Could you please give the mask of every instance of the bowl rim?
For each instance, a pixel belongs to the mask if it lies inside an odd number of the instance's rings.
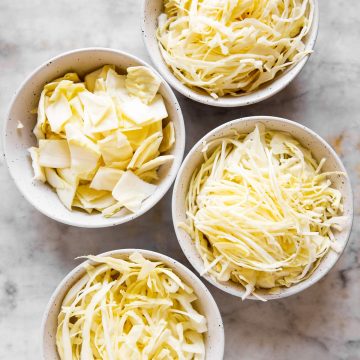
[[[154,251],[145,249],[127,248],[107,251],[99,254],[96,256],[107,256],[114,257],[118,256],[120,258],[127,256],[135,252],[142,254],[145,258],[152,259],[157,259],[161,261],[164,261],[167,266],[172,268],[176,273],[179,268],[179,272],[183,272],[199,286],[203,292],[205,296],[201,298],[197,293],[199,303],[206,302],[210,304],[215,321],[218,325],[214,330],[218,334],[216,339],[220,346],[222,355],[219,359],[223,358],[225,343],[225,336],[224,327],[221,314],[217,304],[210,291],[196,274],[180,262],[167,255]],[[78,272],[85,273],[85,264],[95,264],[92,260],[87,259],[78,265],[65,275],[52,293],[42,316],[40,333],[41,339],[41,355],[43,359],[45,359],[44,346],[44,340],[46,337],[46,325],[53,306],[60,291],[64,289],[67,285],[67,291],[71,288],[77,280],[76,279],[68,284],[67,284]],[[81,274],[79,273],[77,277],[80,278]]]
[[[151,4],[151,0],[142,0],[141,7],[141,31],[144,44],[152,62],[158,71],[163,77],[173,88],[186,97],[194,101],[204,104],[216,107],[239,107],[251,105],[265,100],[277,94],[289,85],[299,74],[309,59],[314,49],[319,29],[319,4],[318,0],[314,0],[314,13],[313,22],[311,28],[311,35],[306,43],[306,48],[309,52],[300,62],[290,67],[284,72],[268,83],[261,88],[247,94],[242,95],[238,97],[232,97],[228,96],[215,99],[209,95],[198,92],[181,83],[174,75],[168,67],[160,53],[161,62],[158,61],[151,49],[148,38],[148,34],[146,30],[147,26],[147,9],[149,4]]]
[[[217,138],[221,131],[245,122],[251,122],[255,124],[262,121],[274,121],[278,123],[284,123],[308,133],[326,148],[339,166],[341,171],[345,173],[345,177],[348,184],[348,194],[349,215],[350,219],[348,228],[346,229],[344,245],[341,251],[337,253],[336,260],[329,266],[314,280],[312,276],[288,288],[286,292],[282,292],[275,294],[261,294],[261,297],[266,300],[275,300],[291,296],[305,290],[319,281],[334,267],[340,258],[349,242],[353,221],[354,214],[353,205],[354,201],[353,192],[349,175],[342,161],[333,148],[318,134],[309,128],[294,121],[279,117],[258,115],[234,119],[215,128],[201,138],[190,150],[184,160],[179,170],[174,184],[172,198],[172,216],[173,224],[178,242],[183,252],[192,266],[202,278],[204,278],[214,286],[223,291],[240,298],[245,293],[239,289],[236,284],[230,281],[224,282],[220,282],[208,273],[201,274],[202,269],[194,264],[189,253],[189,248],[185,245],[190,242],[185,239],[176,223],[178,204],[182,201],[178,196],[182,183],[183,174],[193,156],[206,140]],[[246,299],[253,300],[261,300],[253,295],[249,295]],[[191,238],[191,252],[198,253],[194,247]],[[284,132],[289,132],[285,128]]]
[[[102,47],[85,47],[63,52],[47,60],[30,72],[20,84],[17,88],[10,102],[2,129],[3,151],[3,156],[10,175],[19,191],[25,199],[41,213],[57,222],[81,228],[103,228],[115,226],[131,221],[151,210],[166,194],[172,185],[176,177],[177,172],[180,167],[184,156],[186,135],[184,119],[180,105],[172,89],[166,81],[153,66],[152,66],[138,57],[127,52],[110,48]],[[178,118],[180,132],[176,136],[176,141],[179,145],[179,152],[171,166],[174,170],[164,180],[155,196],[150,196],[147,206],[142,207],[138,212],[130,214],[126,217],[110,218],[111,221],[100,224],[94,224],[90,221],[86,224],[80,224],[72,219],[70,215],[67,219],[60,218],[43,207],[37,205],[33,200],[31,195],[22,191],[19,180],[13,172],[13,168],[9,162],[7,146],[7,129],[11,113],[18,96],[21,91],[31,80],[35,76],[43,71],[51,63],[71,55],[92,52],[96,52],[111,53],[126,57],[135,62],[152,70],[161,79],[161,83],[164,87]]]

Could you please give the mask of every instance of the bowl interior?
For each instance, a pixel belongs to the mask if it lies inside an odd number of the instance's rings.
[[[185,141],[185,134],[183,120],[179,105],[170,87],[163,80],[159,90],[165,101],[170,120],[174,122],[176,141],[169,153],[175,156],[174,162],[162,166],[159,170],[160,179],[156,191],[152,196],[145,200],[140,211],[134,214],[129,214],[123,217],[106,219],[100,214],[90,214],[75,210],[71,212],[62,205],[54,191],[46,184],[33,180],[33,172],[29,155],[27,149],[32,146],[36,146],[37,142],[32,130],[36,122],[36,116],[30,112],[36,109],[43,86],[48,82],[70,71],[75,71],[82,77],[88,73],[106,64],[114,64],[118,71],[125,73],[127,67],[141,65],[150,66],[140,60],[127,54],[113,50],[96,48],[73,51],[60,56],[51,60],[37,69],[22,85],[16,94],[10,108],[7,122],[5,126],[5,154],[10,172],[22,194],[39,210],[48,216],[61,222],[82,227],[101,227],[114,225],[129,221],[147,211],[162,197],[172,184],[182,160]],[[16,128],[19,121],[25,126],[22,130]]]
[[[214,99],[206,93],[192,89],[181,83],[173,74],[163,59],[158,44],[156,36],[157,24],[158,17],[163,11],[163,0],[143,0],[142,21],[142,29],[144,41],[150,56],[153,62],[161,74],[169,83],[173,87],[183,95],[195,101],[213,106],[226,107],[246,106],[266,99],[274,95],[286,87],[297,75],[301,70],[309,58],[309,55],[305,57],[298,63],[282,73],[279,73],[274,80],[269,83],[265,84],[257,90],[251,93],[237,97],[229,96],[225,96],[218,99]],[[312,26],[309,32],[305,38],[306,49],[311,51],[315,45],[318,29],[318,1],[315,0],[314,18]]]
[[[205,335],[206,357],[207,360],[217,360],[222,359],[224,348],[224,331],[221,316],[216,304],[211,294],[199,278],[183,265],[175,260],[161,254],[151,251],[135,249],[125,249],[123,250],[111,251],[101,255],[122,258],[126,257],[135,251],[139,252],[146,258],[150,260],[159,260],[174,270],[177,275],[186,283],[192,287],[198,298],[195,303],[195,308],[207,317],[208,331]],[[78,266],[66,276],[56,289],[51,298],[43,318],[42,339],[42,344],[43,358],[47,360],[59,360],[55,343],[57,324],[57,317],[60,311],[63,299],[71,287],[86,273],[82,264]]]
[[[203,142],[226,136],[232,135],[234,129],[240,133],[248,133],[254,129],[256,123],[261,122],[269,129],[288,132],[304,146],[312,151],[314,157],[319,161],[323,158],[327,159],[322,171],[339,171],[347,173],[342,163],[332,148],[320,137],[310,130],[303,126],[291,121],[279,118],[260,116],[262,117],[252,117],[231,121],[215,129],[209,133],[194,146],[185,159],[181,167],[174,186],[172,210],[173,214],[173,221],[178,240],[186,257],[199,273],[203,272],[204,266],[203,261],[198,253],[192,240],[188,233],[176,225],[186,220],[185,207],[185,200],[190,180],[194,170],[203,162],[203,155],[201,151]],[[285,297],[296,293],[303,290],[323,277],[331,268],[339,258],[340,254],[330,251],[322,260],[319,266],[309,278],[288,288],[282,288],[280,292],[276,294],[269,294],[265,292],[258,291],[265,299],[275,299]],[[349,180],[343,176],[339,175],[333,175],[330,178],[334,187],[340,191],[343,195],[344,215],[349,217],[350,220],[348,225],[342,232],[335,232],[336,239],[342,250],[343,250],[348,240],[351,228],[351,223],[353,215],[353,208],[351,184]],[[236,296],[241,296],[245,293],[242,286],[231,281],[225,282],[219,282],[208,274],[202,276],[216,286],[223,290]],[[256,299],[252,295],[247,298]]]

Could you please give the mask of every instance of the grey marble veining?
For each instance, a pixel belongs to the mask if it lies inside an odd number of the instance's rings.
[[[341,156],[350,174],[355,196],[355,218],[351,240],[344,254],[333,270],[318,284],[298,295],[284,300],[265,303],[243,301],[223,293],[207,284],[219,305],[225,325],[226,339],[225,360],[296,359],[344,359],[353,360],[360,359],[360,211],[359,207],[360,181],[360,44],[359,0],[331,1],[320,0],[321,25],[315,53],[297,79],[277,96],[260,104],[244,108],[231,109],[209,108],[178,96],[186,120],[187,150],[203,135],[214,127],[226,121],[242,116],[263,114],[280,116],[292,119],[313,129],[334,145]],[[39,359],[40,327],[42,314],[51,293],[64,275],[78,263],[74,258],[81,255],[119,248],[134,247],[152,249],[169,255],[188,265],[175,237],[170,214],[171,191],[153,210],[130,224],[109,229],[85,230],[59,224],[45,217],[28,204],[15,187],[8,173],[5,163],[0,160],[0,359]],[[142,42],[140,28],[140,0],[70,0],[52,1],[0,0],[0,116],[3,120],[12,95],[26,75],[37,66],[58,53],[78,47],[101,46],[122,49],[149,60]]]

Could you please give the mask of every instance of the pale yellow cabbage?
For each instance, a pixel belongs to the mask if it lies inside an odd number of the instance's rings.
[[[88,256],[96,265],[86,267],[87,274],[71,288],[64,298],[58,318],[56,338],[57,349],[61,360],[107,359],[112,360],[128,359],[137,360],[168,360],[172,359],[193,360],[204,360],[205,356],[204,334],[207,330],[206,318],[194,308],[193,303],[197,298],[191,287],[184,283],[171,269],[160,262],[149,261],[138,253],[133,253],[126,259],[118,259],[110,257]]]
[[[287,133],[266,130],[263,125],[258,124],[253,132],[247,135],[236,135],[207,143],[204,150],[204,163],[193,173],[186,200],[187,223],[179,225],[190,234],[204,263],[204,273],[208,272],[219,281],[232,281],[242,284],[246,290],[244,298],[262,288],[273,293],[283,286],[289,287],[309,277],[316,268],[323,257],[330,249],[339,249],[332,230],[346,226],[347,218],[340,215],[343,211],[342,198],[340,191],[332,187],[327,173],[320,173],[325,160],[319,163],[313,158],[312,154]]]
[[[143,201],[155,192],[156,186],[148,183],[142,180],[132,172],[128,170],[122,175],[120,179],[112,190],[112,194],[113,198],[117,200],[119,205],[126,207],[129,211],[135,212],[139,210]]]
[[[128,73],[125,81],[126,87],[129,93],[141,99],[146,103],[151,103],[156,95],[159,89],[161,82],[159,78],[151,71],[149,69],[142,66],[132,67],[128,69]]]
[[[204,90],[215,98],[226,95],[240,96],[258,89],[261,85],[270,81],[279,73],[302,60],[310,51],[306,49],[305,38],[311,27],[313,20],[314,0],[164,0],[164,13],[159,16],[158,23],[157,36],[159,45],[163,58],[174,74],[181,82],[192,88]]]
[[[43,182],[47,181],[46,180],[46,179],[43,167],[39,164],[39,148],[34,147],[30,147],[28,150],[30,154],[32,162],[32,165],[34,173],[34,180],[39,180]]]
[[[90,188],[97,190],[105,190],[112,191],[115,186],[118,182],[121,176],[122,176],[124,172],[125,171],[114,168],[108,167],[100,167],[97,171],[95,175],[90,184]]]
[[[148,183],[158,180],[157,170],[160,166],[173,160],[173,155],[166,155],[175,142],[174,128],[172,122],[163,123],[168,116],[163,98],[158,92],[161,80],[150,70],[141,66],[128,68],[126,76],[118,74],[113,65],[106,65],[85,76],[83,83],[76,73],[69,73],[45,85],[40,97],[37,111],[38,117],[34,130],[39,147],[33,147],[29,149],[34,171],[34,180],[46,181],[52,186],[65,206],[70,210],[74,207],[82,209],[89,213],[94,210],[102,212],[106,216],[125,214],[128,210],[135,211],[140,209],[143,201],[155,191],[156,186]],[[132,180],[132,185],[126,182],[129,175]],[[139,189],[134,188],[134,184],[139,185]],[[122,174],[126,175],[121,182]],[[126,188],[121,188],[122,183]]]
[[[70,166],[71,160],[69,148],[68,144],[66,140],[51,140],[39,139],[39,165],[43,167],[60,168],[66,168]]]

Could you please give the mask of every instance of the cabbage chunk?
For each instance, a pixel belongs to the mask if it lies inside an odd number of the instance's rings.
[[[30,154],[32,162],[32,165],[34,173],[34,180],[39,180],[43,182],[47,181],[46,180],[44,169],[39,163],[39,148],[34,147],[30,147],[28,150]]]
[[[157,187],[142,180],[136,175],[130,171],[126,171],[121,177],[118,182],[115,186],[112,192],[113,197],[118,201],[118,203],[125,207],[130,211],[135,212],[139,210],[143,201],[154,193]]]
[[[124,171],[115,168],[107,167],[100,167],[97,171],[95,175],[90,184],[90,188],[98,190],[103,190],[112,191],[124,172]]]
[[[147,104],[151,103],[156,95],[160,87],[161,81],[151,70],[143,66],[137,66],[128,68],[125,82],[126,88],[130,94],[141,99],[141,100]]]
[[[71,160],[69,148],[68,144],[66,140],[49,140],[41,139],[39,142],[39,165],[43,167],[58,168],[66,168],[70,166]]]
[[[46,84],[41,93],[37,110],[38,118],[33,131],[38,141],[38,146],[29,149],[35,180],[46,182],[54,188],[63,204],[70,210],[74,208],[81,209],[89,213],[100,212],[105,216],[125,216],[130,212],[139,210],[143,201],[155,191],[156,187],[150,183],[159,180],[158,171],[159,167],[173,159],[172,155],[168,153],[175,141],[175,136],[171,121],[165,120],[168,116],[164,101],[159,92],[161,80],[150,70],[143,66],[127,68],[127,75],[117,74],[114,65],[106,65],[85,76],[83,83],[76,73],[69,73]],[[164,128],[163,119],[168,124]]]

